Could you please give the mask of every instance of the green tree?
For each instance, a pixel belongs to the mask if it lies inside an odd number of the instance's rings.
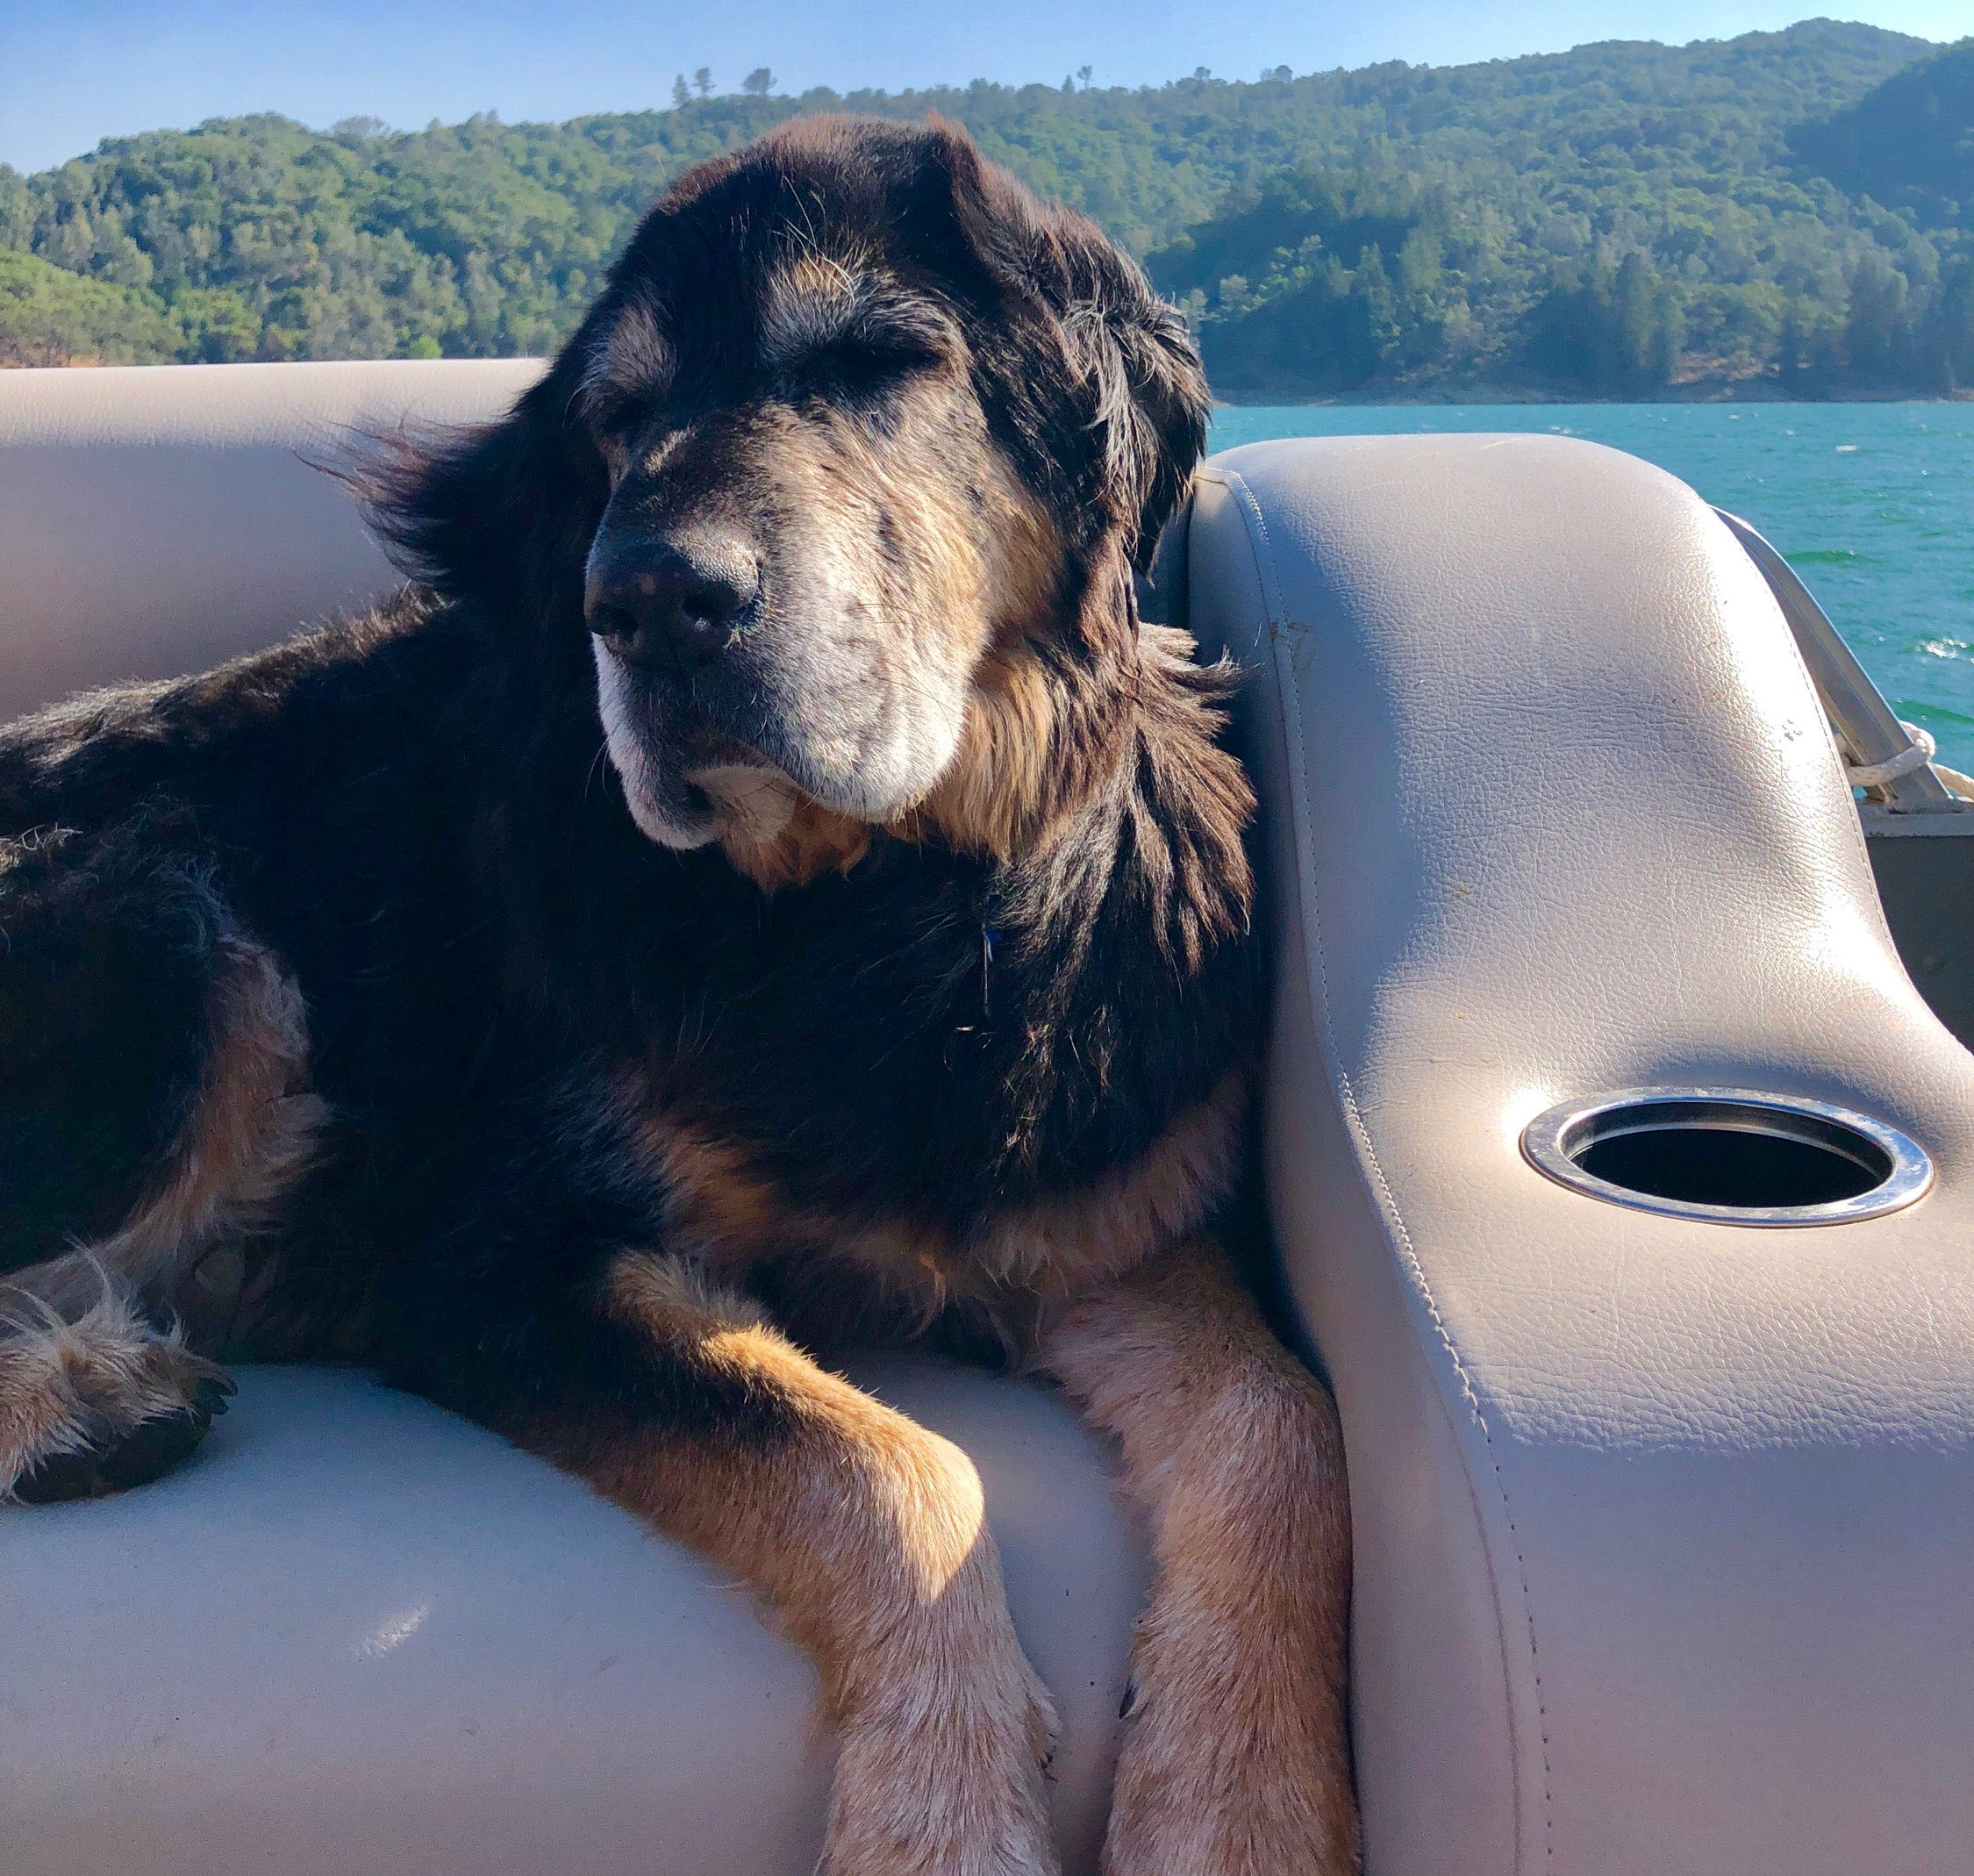
[[[1681,320],[1676,297],[1655,275],[1642,256],[1634,252],[1613,268],[1603,261],[1562,272],[1532,310],[1526,326],[1523,362],[1542,376],[1601,394],[1634,396],[1663,386],[1670,378],[1680,352]]]
[[[1974,255],[1958,259],[1942,278],[1928,311],[1924,331],[1924,359],[1932,389],[1950,392],[1974,386]]]
[[[168,310],[184,333],[178,355],[203,362],[232,362],[255,358],[259,350],[263,324],[240,293],[229,288],[187,288],[174,295]]]
[[[1859,261],[1849,275],[1844,337],[1846,360],[1856,371],[1877,379],[1894,376],[1905,361],[1907,336],[1907,283],[1879,254],[1869,254]]]
[[[162,362],[179,354],[181,335],[153,295],[80,276],[35,256],[17,252],[0,252],[0,365],[33,366]]]

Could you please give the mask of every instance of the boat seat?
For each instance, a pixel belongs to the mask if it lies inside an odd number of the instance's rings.
[[[211,1876],[263,1870],[290,1876],[807,1876],[819,1857],[833,1753],[807,1659],[763,1624],[746,1594],[571,1479],[466,1421],[347,1369],[245,1368],[233,1407],[188,1465],[136,1492],[96,1501],[0,1512],[0,1865],[12,1876]],[[855,1378],[968,1450],[979,1469],[1020,1636],[1065,1722],[1050,1794],[1069,1871],[1096,1870],[1134,1615],[1145,1583],[1141,1541],[1107,1487],[1105,1457],[1058,1397],[1040,1388],[900,1357],[851,1363]]]
[[[540,372],[537,361],[447,361],[11,370],[0,386],[0,721],[84,687],[125,677],[165,678],[207,668],[389,590],[397,576],[329,469],[358,432],[417,433],[495,417]]]
[[[1974,1064],[1913,991],[1885,932],[1849,798],[1784,623],[1752,566],[1693,492],[1637,461],[1569,439],[1346,438],[1249,446],[1207,465],[1177,566],[1190,625],[1248,667],[1239,727],[1258,786],[1277,988],[1265,1107],[1267,1195],[1291,1313],[1338,1388],[1355,1522],[1355,1736],[1371,1876],[1823,1876],[1967,1871],[1974,1802]],[[123,1499],[0,1514],[0,1866],[25,1876],[118,1870],[783,1876],[812,1868],[829,1766],[806,1668],[736,1591],[569,1480],[466,1424],[347,1372],[262,1371],[186,1470]],[[299,463],[350,422],[490,414],[535,368],[443,363],[0,373],[0,666],[11,709],[111,675],[182,669],[275,634],[387,578],[335,484]],[[1144,1550],[1098,1445],[1047,1389],[891,1357],[852,1371],[974,1452],[1021,1634],[1067,1722],[1054,1789],[1069,1876],[1094,1868]],[[1755,1227],[1619,1206],[1536,1171],[1520,1135],[1553,1103],[1689,1085],[1833,1103],[1895,1128],[1931,1156],[1931,1189],[1904,1209],[1842,1223]]]

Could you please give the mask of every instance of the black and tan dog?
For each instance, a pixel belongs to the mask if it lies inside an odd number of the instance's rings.
[[[137,1482],[190,1448],[228,1386],[180,1319],[232,1326],[210,1350],[353,1356],[545,1455],[744,1579],[818,1660],[841,1743],[826,1865],[837,1876],[1033,1876],[1054,1868],[1042,1798],[1051,1711],[1011,1628],[976,1474],[956,1450],[836,1378],[803,1350],[850,1329],[990,1345],[1054,1376],[1119,1443],[1158,1554],[1106,1858],[1112,1876],[1339,1876],[1355,1864],[1343,1717],[1347,1540],[1340,1444],[1328,1398],[1269,1335],[1207,1232],[1234,1181],[1259,1015],[1243,775],[1217,741],[1228,677],[1137,612],[1134,584],[1203,446],[1205,388],[1180,322],[1091,225],[1040,204],[951,130],[826,121],[788,131],[687,175],[649,215],[579,333],[505,422],[440,448],[385,459],[372,496],[419,581],[383,610],[189,681],[93,693],[0,734],[0,1488],[32,1500]]]

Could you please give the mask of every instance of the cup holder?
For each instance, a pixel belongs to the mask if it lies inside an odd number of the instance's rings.
[[[1892,1212],[1918,1199],[1933,1181],[1933,1164],[1913,1140],[1881,1121],[1829,1104],[1742,1090],[1671,1088],[1625,1091],[1597,1100],[1560,1103],[1532,1121],[1520,1136],[1523,1152],[1534,1167],[1558,1183],[1599,1199],[1661,1214],[1746,1225],[1780,1227],[1843,1222]]]

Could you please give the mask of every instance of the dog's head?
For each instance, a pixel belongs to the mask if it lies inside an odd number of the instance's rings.
[[[551,629],[588,627],[607,748],[639,827],[669,846],[772,842],[796,813],[859,825],[931,825],[962,844],[1004,851],[1046,822],[1086,755],[1092,721],[1129,689],[1141,652],[1131,584],[1184,493],[1203,444],[1206,389],[1182,322],[1093,224],[1041,202],[952,127],[812,118],[687,174],[652,210],[576,337],[508,421],[421,467],[386,522],[434,584]]]

